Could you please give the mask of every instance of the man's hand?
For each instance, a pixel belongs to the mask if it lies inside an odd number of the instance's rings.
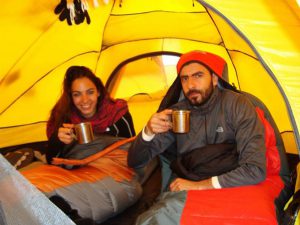
[[[70,144],[73,141],[74,137],[73,131],[74,125],[75,124],[70,124],[64,123],[62,127],[59,128],[58,132],[58,136],[59,140],[66,144]]]
[[[212,183],[211,178],[205,180],[199,181],[194,181],[188,180],[181,178],[176,178],[170,185],[170,190],[174,192],[174,191],[191,190],[199,190],[214,189],[214,187],[212,185]]]
[[[171,119],[172,110],[171,109],[167,109],[158,113],[153,114],[149,121],[148,122],[145,128],[145,133],[150,136],[151,135],[166,132],[170,129],[172,128],[172,124]]]

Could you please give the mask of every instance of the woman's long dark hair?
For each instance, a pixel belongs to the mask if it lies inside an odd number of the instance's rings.
[[[75,107],[72,100],[71,89],[72,84],[74,80],[85,77],[86,78],[93,82],[97,89],[100,94],[97,101],[97,108],[107,94],[107,92],[102,82],[89,68],[82,66],[72,66],[67,69],[64,77],[62,94],[61,96],[51,111],[51,114],[49,120],[53,122],[54,127],[54,131],[59,129],[63,122],[70,122],[71,114],[72,111]]]

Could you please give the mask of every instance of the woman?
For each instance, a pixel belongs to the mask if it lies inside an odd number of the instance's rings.
[[[135,132],[131,115],[128,110],[128,107],[126,101],[120,99],[114,100],[110,98],[104,86],[99,78],[89,69],[83,66],[71,66],[66,72],[63,84],[63,92],[60,98],[53,108],[47,124],[48,150],[46,154],[48,163],[50,163],[53,157],[61,157],[61,153],[65,146],[71,144],[74,140],[73,129],[75,124],[88,121],[91,122],[93,129],[95,135],[107,134],[118,137],[130,137],[135,136]]]

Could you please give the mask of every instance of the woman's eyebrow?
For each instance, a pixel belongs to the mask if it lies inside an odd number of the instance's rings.
[[[97,89],[95,88],[89,88],[87,89],[82,91],[76,90],[71,91],[72,93],[75,92],[80,92],[78,93],[88,91],[94,90],[93,91]]]

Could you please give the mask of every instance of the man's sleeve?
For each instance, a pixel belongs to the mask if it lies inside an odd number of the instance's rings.
[[[152,158],[150,149],[151,141],[147,141],[143,139],[143,131],[139,133],[136,138],[133,142],[128,151],[128,159],[127,157],[128,166],[134,168],[138,168],[143,166]]]
[[[147,135],[141,131],[133,142],[129,149],[128,154],[128,159],[127,161],[129,166],[133,168],[137,168],[142,167],[145,165],[152,159],[159,154],[165,151],[175,140],[174,136],[169,132],[158,134],[154,135],[156,136],[151,136]]]
[[[241,95],[233,105],[230,119],[234,128],[236,133],[235,137],[237,144],[237,149],[239,156],[239,165],[236,169],[224,174],[218,176],[218,180],[221,187],[230,187],[248,185],[256,184],[263,181],[266,176],[266,151],[264,139],[264,129],[263,125],[259,119],[256,112],[254,107],[248,99]]]

